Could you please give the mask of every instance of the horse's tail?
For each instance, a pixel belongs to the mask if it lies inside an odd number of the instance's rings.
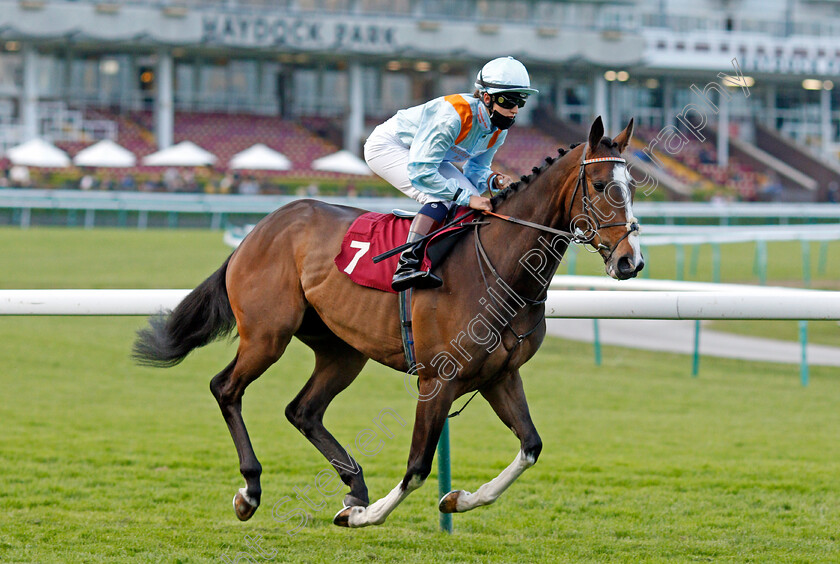
[[[133,358],[141,365],[160,367],[169,367],[178,364],[193,350],[230,333],[237,325],[228,297],[225,280],[230,256],[219,269],[198,286],[179,303],[170,314],[161,313],[150,318],[149,327],[139,330],[133,348]]]

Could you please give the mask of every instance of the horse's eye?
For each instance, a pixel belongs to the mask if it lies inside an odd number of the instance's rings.
[[[599,192],[603,192],[605,189],[605,184],[602,182],[593,182],[593,186],[595,190]]]

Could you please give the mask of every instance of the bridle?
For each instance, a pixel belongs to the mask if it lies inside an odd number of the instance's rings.
[[[641,229],[634,216],[624,223],[615,223],[601,224],[596,213],[592,211],[588,185],[585,175],[585,165],[603,162],[627,163],[622,157],[601,157],[589,159],[585,158],[590,144],[586,143],[583,149],[577,182],[571,198],[567,216],[571,217],[572,208],[578,191],[582,189],[582,207],[587,219],[595,226],[594,233],[588,237],[578,229],[574,229],[575,232],[564,231],[543,225],[496,213],[484,211],[484,214],[493,216],[515,224],[536,229],[564,237],[569,241],[585,246],[591,242],[601,229],[612,227],[625,226],[627,231],[611,248],[599,242],[595,252],[607,251],[605,263],[609,261],[619,244],[633,232]],[[549,279],[542,287],[537,296],[545,295],[542,299],[532,299],[518,294],[508,285],[495,269],[479,237],[480,227],[487,222],[474,222],[474,239],[479,268],[487,293],[497,308],[504,310],[490,289],[485,270],[485,265],[497,282],[505,287],[507,292],[519,302],[531,306],[543,305],[547,299],[547,289],[551,282]],[[508,361],[517,346],[540,326],[542,319],[533,328],[522,334],[517,333],[512,326],[513,317],[505,325],[518,340],[509,352]]]
[[[622,157],[602,157],[590,159],[585,158],[589,146],[588,141],[584,146],[579,169],[578,179],[571,198],[567,216],[571,218],[571,211],[578,191],[582,185],[582,207],[587,219],[595,224],[595,233],[588,237],[577,228],[573,232],[565,231],[494,212],[484,211],[483,215],[489,215],[517,225],[528,227],[561,236],[569,242],[581,244],[584,248],[591,242],[601,229],[620,226],[626,226],[626,232],[611,248],[599,242],[595,252],[607,250],[609,254],[603,259],[605,263],[609,261],[619,244],[634,231],[640,231],[640,226],[633,216],[625,223],[617,223],[601,224],[596,213],[592,212],[589,196],[589,191],[585,176],[585,165],[603,162],[627,163]],[[533,299],[519,294],[505,282],[493,265],[480,239],[480,227],[488,222],[476,220],[462,225],[474,227],[474,242],[479,269],[486,292],[496,309],[492,315],[497,319],[500,312],[508,310],[491,290],[485,270],[485,266],[489,270],[493,277],[517,303],[532,307],[545,304],[548,297],[547,290],[552,280],[548,280],[536,295],[544,297]],[[525,339],[538,330],[544,320],[544,316],[530,329],[521,335],[514,329],[512,324],[518,312],[514,312],[511,318],[505,322],[504,328],[510,331],[517,340],[507,352],[507,356],[500,372],[506,370],[516,349]],[[460,414],[480,390],[476,390],[461,408],[446,417],[451,418]],[[465,218],[466,213],[451,223],[456,223]],[[480,303],[486,303],[483,297]]]
[[[640,226],[635,217],[626,218],[626,222],[620,222],[601,224],[599,220],[598,213],[592,210],[592,201],[589,195],[589,186],[585,176],[585,165],[606,162],[614,162],[626,164],[626,159],[619,157],[602,157],[586,159],[586,154],[589,147],[588,141],[584,146],[581,158],[577,183],[570,199],[567,217],[572,217],[572,210],[578,190],[582,189],[582,207],[587,223],[594,226],[591,235],[587,236],[587,232],[582,232],[578,235],[579,229],[574,229],[574,225],[571,226],[575,232],[575,242],[580,243],[586,248],[586,243],[591,243],[597,234],[600,239],[600,230],[607,228],[624,226],[626,231],[611,248],[599,242],[595,248],[595,252],[607,251],[607,255],[603,258],[605,263],[609,261],[620,243],[634,232],[640,231]],[[575,218],[571,218],[573,223]]]

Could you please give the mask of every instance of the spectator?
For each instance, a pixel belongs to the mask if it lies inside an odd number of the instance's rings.
[[[181,181],[179,177],[178,171],[174,168],[167,168],[163,175],[162,179],[164,188],[168,192],[175,192],[180,190],[181,185]]]
[[[95,179],[91,174],[87,173],[82,176],[79,182],[79,189],[84,191],[88,191],[94,188],[95,184]]]
[[[234,184],[234,179],[232,174],[228,172],[222,178],[219,183],[218,192],[222,194],[228,194],[232,192]]]
[[[828,184],[827,197],[827,201],[830,203],[840,203],[840,184],[836,181],[832,181]]]
[[[181,190],[192,193],[198,191],[198,185],[196,179],[195,172],[191,169],[184,169],[180,176],[181,186]]]
[[[100,190],[111,191],[116,190],[116,182],[110,174],[106,172],[103,175],[98,187]]]
[[[710,202],[713,204],[719,206],[725,205],[730,201],[725,194],[721,192],[717,192],[711,197]]]
[[[260,189],[258,184],[253,176],[249,176],[247,179],[242,182],[239,186],[239,193],[246,195],[252,195],[259,194]]]
[[[716,164],[716,160],[714,154],[704,146],[700,150],[698,156],[700,163],[705,164]]]
[[[29,169],[25,166],[21,165],[13,165],[9,171],[9,179],[13,187],[28,187],[31,181]]]
[[[140,191],[145,192],[154,192],[158,190],[158,184],[151,179],[147,179],[149,180],[144,181],[140,188]]]
[[[125,174],[122,178],[120,182],[120,189],[127,191],[133,191],[137,189],[137,185],[134,176],[130,174]]]
[[[775,202],[781,201],[783,194],[784,188],[777,174],[771,172],[767,179],[767,181],[761,189],[761,193],[764,199]]]

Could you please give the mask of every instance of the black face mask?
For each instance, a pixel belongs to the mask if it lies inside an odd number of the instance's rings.
[[[515,116],[511,117],[504,116],[497,111],[493,111],[490,115],[490,119],[492,124],[501,130],[505,130],[509,128],[514,124],[515,120]]]

